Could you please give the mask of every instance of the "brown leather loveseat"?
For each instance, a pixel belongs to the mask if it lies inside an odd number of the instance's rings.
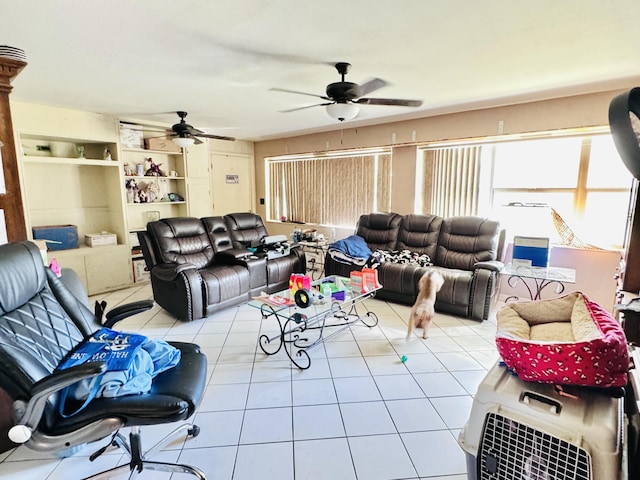
[[[267,259],[265,255],[253,252],[247,249],[268,235],[260,216],[250,213],[235,213],[224,216],[207,217],[200,219],[192,217],[174,217],[148,223],[146,231],[139,231],[138,235],[146,264],[149,269],[154,300],[179,320],[188,321],[206,317],[222,309],[245,302],[262,291],[273,293],[287,288],[291,273],[304,273],[306,266],[305,254],[301,249],[292,248],[289,254],[279,258]]]
[[[504,242],[504,232],[497,221],[475,216],[464,216],[444,218],[427,214],[423,215],[411,214],[403,216],[395,213],[373,213],[360,216],[355,234],[362,237],[373,252],[377,249],[390,251],[407,250],[419,254],[427,254],[431,260],[433,267],[423,267],[412,264],[385,262],[378,266],[379,281],[384,287],[377,293],[376,297],[412,305],[418,295],[418,281],[427,268],[436,268],[446,281],[438,293],[435,306],[436,310],[478,320],[486,320],[497,289],[497,274],[504,266],[501,261]],[[349,276],[350,271],[358,270],[362,267],[337,261],[328,253],[325,260],[326,274]]]

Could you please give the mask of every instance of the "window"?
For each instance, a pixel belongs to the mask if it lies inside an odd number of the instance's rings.
[[[391,153],[385,150],[362,152],[347,152],[308,157],[285,157],[269,158],[265,161],[268,203],[268,220],[277,221],[284,217],[290,221],[302,222],[321,225],[344,226],[352,227],[357,221],[362,212],[381,211],[389,211],[391,198]]]
[[[556,243],[567,243],[568,236],[573,232],[575,245],[587,244],[609,248],[620,248],[624,242],[632,180],[631,174],[627,171],[616,150],[611,135],[570,136],[512,141],[480,143],[472,146],[479,161],[477,187],[459,175],[468,175],[458,168],[447,181],[458,190],[469,189],[460,202],[477,195],[476,206],[470,214],[486,215],[499,219],[511,234],[548,236]],[[443,207],[435,189],[428,186],[443,181],[436,170],[429,171],[429,165],[433,163],[434,152],[458,152],[472,147],[470,145],[449,145],[425,148],[423,170],[425,174],[422,191],[422,212],[429,212],[427,206],[433,204],[435,209],[432,213],[441,214]],[[557,230],[562,223],[561,233]]]

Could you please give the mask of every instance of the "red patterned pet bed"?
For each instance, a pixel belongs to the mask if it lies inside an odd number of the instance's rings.
[[[508,304],[498,311],[496,342],[500,354],[505,363],[523,380],[571,385],[606,387],[618,387],[626,385],[629,360],[626,339],[621,326],[607,311],[579,291],[556,299]]]

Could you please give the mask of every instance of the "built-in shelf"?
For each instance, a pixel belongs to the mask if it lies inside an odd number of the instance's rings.
[[[105,167],[113,167],[117,168],[120,166],[119,162],[111,160],[80,158],[57,157],[45,156],[27,156],[23,157],[23,163],[61,164],[74,165],[96,166]],[[170,177],[161,177],[164,178],[172,178]]]

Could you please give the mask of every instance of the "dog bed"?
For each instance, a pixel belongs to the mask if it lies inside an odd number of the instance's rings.
[[[498,350],[506,365],[524,380],[560,384],[605,387],[618,387],[626,385],[629,360],[626,340],[622,327],[607,311],[579,291],[556,299],[508,304],[498,311],[496,342]]]

